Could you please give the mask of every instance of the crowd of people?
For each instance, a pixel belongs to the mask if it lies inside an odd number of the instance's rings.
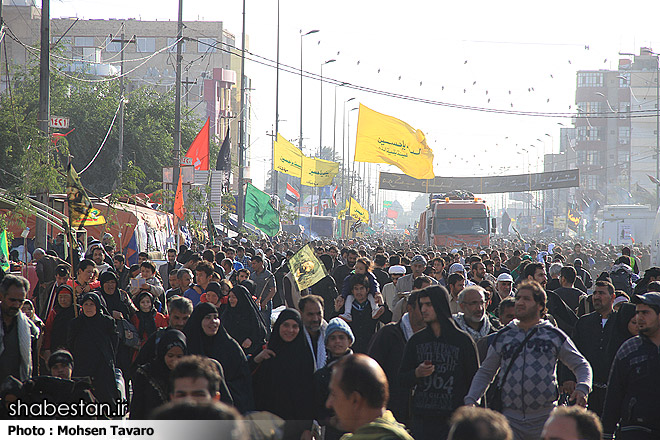
[[[237,239],[167,250],[165,263],[157,265],[143,252],[137,264],[126,266],[126,258],[107,243],[92,239],[71,268],[56,249],[35,249],[32,254],[39,281],[32,291],[25,278],[7,273],[0,283],[0,417],[15,417],[11,404],[17,402],[101,402],[118,411],[109,416],[134,419],[193,418],[249,419],[254,412],[267,412],[283,420],[281,438],[302,439],[320,438],[475,439],[659,439],[660,431],[660,268],[650,266],[647,249],[596,245],[592,243],[554,243],[497,239],[488,247],[425,247],[397,238],[383,239],[317,240],[310,243],[328,275],[307,289],[299,289],[289,260],[306,242],[290,236],[252,242],[239,234]]]

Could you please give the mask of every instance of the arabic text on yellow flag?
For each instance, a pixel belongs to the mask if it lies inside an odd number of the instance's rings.
[[[308,243],[295,254],[291,258],[288,263],[299,289],[302,290],[312,286],[328,275],[328,274],[323,263],[315,256],[314,251],[310,244]]]
[[[349,205],[350,211],[350,215],[353,219],[358,220],[364,223],[369,223],[369,215],[366,209],[363,208],[355,199],[351,197]]]
[[[67,176],[66,187],[67,201],[69,213],[69,224],[73,227],[83,228],[86,225],[97,225],[106,223],[105,219],[98,209],[94,208],[92,203],[87,195],[78,175],[70,162],[67,167]]]
[[[417,179],[434,179],[433,162],[433,152],[427,145],[425,135],[421,130],[417,130],[401,120],[372,110],[360,104],[354,161],[377,163],[385,163],[397,166],[406,174]]]
[[[334,177],[339,172],[339,164],[335,162],[302,156],[302,170],[301,183],[306,186],[319,187],[330,185]]]
[[[277,135],[277,139],[274,144],[274,152],[275,170],[295,177],[300,177],[302,168],[302,152],[278,133]]]

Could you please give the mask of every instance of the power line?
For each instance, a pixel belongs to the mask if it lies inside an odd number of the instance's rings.
[[[89,163],[82,170],[78,172],[79,175],[83,174],[92,164],[96,159],[100,153],[108,138],[113,127],[118,114],[121,107],[121,101],[114,115],[110,125],[104,138],[96,153]]]
[[[350,83],[329,77],[323,76],[323,82],[363,92],[415,102],[451,108],[476,111],[487,113],[526,116],[562,118],[576,118],[587,117],[608,119],[613,118],[621,118],[621,113],[611,114],[600,112],[545,112],[523,111],[503,109],[496,109],[434,100],[396,93]],[[282,71],[315,80],[320,81],[320,75],[315,73],[306,71],[280,62],[279,67]],[[253,62],[276,69],[276,61],[270,59],[246,50],[250,57],[245,57]],[[625,113],[625,117],[633,118],[655,116],[655,110],[634,110]],[[229,50],[219,47],[218,43],[210,45],[220,50],[236,56],[241,56],[236,52],[231,49],[238,51],[238,48],[227,43],[220,43],[221,45],[230,46]],[[198,39],[187,37],[188,40],[202,42]]]

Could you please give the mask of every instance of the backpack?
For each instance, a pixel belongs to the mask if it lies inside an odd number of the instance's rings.
[[[610,273],[610,277],[614,286],[616,290],[621,290],[630,295],[632,292],[631,276],[625,269],[621,268]]]

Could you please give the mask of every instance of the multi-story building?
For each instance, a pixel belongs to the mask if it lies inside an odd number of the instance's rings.
[[[51,23],[52,58],[58,61],[55,68],[65,72],[84,72],[98,76],[118,75],[121,69],[120,58],[124,57],[124,70],[127,80],[127,94],[132,89],[146,85],[163,91],[175,87],[177,21],[146,21],[134,19],[85,20],[74,18],[53,18]],[[236,37],[225,29],[221,21],[184,22],[182,56],[182,103],[203,118],[210,118],[211,133],[221,143],[229,126],[232,139],[232,163],[237,164],[238,144],[238,121],[241,86],[237,68],[240,64],[240,56],[235,49]],[[7,57],[14,68],[28,65],[38,53],[40,38],[40,8],[35,6],[35,0],[2,0],[4,21],[18,41],[6,37]],[[232,175],[233,189],[237,188],[237,173],[235,169]],[[4,90],[6,78],[1,74],[0,90]],[[246,125],[246,147],[249,143],[249,121]],[[246,121],[250,117],[249,100],[247,100]],[[123,44],[119,41],[122,34],[127,42]],[[244,175],[249,178],[249,165]]]
[[[657,121],[657,81],[658,57],[646,48],[640,48],[640,55],[619,59],[618,70],[578,70],[576,94],[577,116],[574,120],[577,162],[581,177],[580,188],[576,193],[579,203],[597,201],[602,205],[613,204],[655,204],[657,186],[648,177],[656,175]]]

